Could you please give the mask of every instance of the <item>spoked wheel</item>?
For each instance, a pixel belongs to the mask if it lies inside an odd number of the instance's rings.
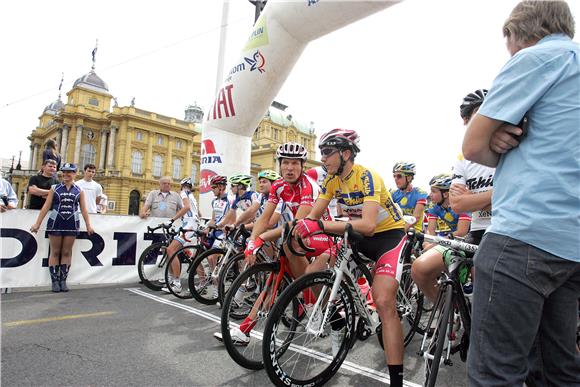
[[[404,345],[407,346],[411,341],[415,333],[418,331],[422,334],[425,331],[418,327],[422,314],[422,310],[424,295],[419,291],[418,287],[411,278],[411,264],[407,263],[403,267],[397,295],[397,310],[402,321],[402,325],[404,338]]]
[[[216,266],[226,253],[226,250],[219,248],[213,248],[202,253],[195,259],[190,267],[188,278],[188,287],[194,299],[203,304],[210,305],[216,304],[218,301],[218,297],[217,278],[213,279],[213,273]]]
[[[252,266],[238,276],[231,286],[225,298],[222,311],[221,328],[222,338],[228,352],[234,361],[245,368],[258,370],[263,368],[262,353],[262,332],[270,307],[283,290],[290,284],[291,280],[287,275],[279,278],[280,282],[277,284],[280,268],[279,263],[266,263]],[[298,314],[298,303],[294,304],[290,311],[289,321],[296,321]],[[287,338],[291,338],[291,332]]]
[[[179,298],[184,299],[188,299],[193,298],[189,289],[189,272],[195,259],[199,254],[202,249],[200,245],[191,245],[189,246],[185,246],[176,251],[169,259],[168,264],[166,265],[164,278],[167,285],[164,289],[168,289],[170,293]],[[174,271],[178,270],[178,276]]]
[[[232,284],[244,269],[246,268],[246,264],[244,260],[245,257],[243,252],[242,252],[235,255],[228,259],[228,262],[225,263],[221,271],[219,276],[218,287],[218,296],[219,302],[223,305],[226,295],[230,288]]]
[[[446,286],[444,292],[441,296],[438,301],[437,307],[433,309],[433,313],[437,313],[439,310],[439,314],[433,335],[428,340],[423,356],[425,360],[425,386],[430,387],[435,386],[437,376],[441,362],[442,353],[445,346],[446,339],[449,322],[450,314],[452,310],[452,290],[451,286]]]
[[[160,291],[165,285],[164,272],[168,260],[166,254],[166,245],[161,242],[151,244],[145,249],[138,260],[138,274],[143,284],[151,290]]]
[[[263,355],[265,368],[271,381],[278,386],[294,385],[298,386],[321,385],[328,381],[339,369],[346,357],[355,336],[355,308],[352,296],[346,283],[342,282],[333,301],[328,302],[334,280],[334,274],[331,270],[305,275],[290,285],[282,294],[269,314],[264,332]],[[290,311],[297,301],[299,306],[299,317],[288,327],[284,320],[292,315]]]

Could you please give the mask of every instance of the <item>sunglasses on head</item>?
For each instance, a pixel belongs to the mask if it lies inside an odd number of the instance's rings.
[[[330,156],[335,153],[339,151],[338,150],[337,148],[322,148],[320,151],[322,156],[326,157]]]

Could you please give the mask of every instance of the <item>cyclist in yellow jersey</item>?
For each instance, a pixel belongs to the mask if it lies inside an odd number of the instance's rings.
[[[391,386],[402,386],[403,374],[403,355],[404,351],[402,329],[396,308],[396,297],[401,274],[403,253],[406,239],[404,229],[405,225],[401,210],[395,204],[381,177],[373,171],[354,163],[355,156],[360,150],[358,145],[359,137],[355,130],[333,129],[321,137],[319,146],[322,156],[321,160],[328,173],[319,196],[307,218],[298,221],[294,236],[304,238],[326,231],[335,234],[341,234],[350,227],[365,236],[364,240],[358,244],[358,251],[376,262],[372,290],[372,296],[383,325],[382,334],[390,377]],[[332,198],[336,198],[343,212],[351,218],[348,222],[320,221]]]

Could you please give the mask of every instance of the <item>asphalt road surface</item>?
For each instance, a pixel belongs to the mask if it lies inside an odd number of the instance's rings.
[[[272,385],[264,371],[252,371],[242,368],[232,361],[222,344],[213,338],[213,333],[219,330],[220,310],[217,306],[204,306],[192,300],[180,300],[168,294],[152,291],[138,284],[131,286],[118,286],[87,288],[72,288],[70,292],[54,294],[48,291],[20,291],[1,295],[1,386],[181,386],[185,385],[206,386],[263,386]],[[327,385],[332,386],[388,386],[388,374],[382,350],[375,338],[371,337],[368,341],[355,343],[340,371]],[[405,365],[405,386],[421,386],[423,382],[423,360],[416,355],[422,337],[417,335],[414,341],[406,348]],[[442,386],[463,386],[467,385],[465,365],[456,353],[453,357],[453,366],[442,366],[437,383]]]

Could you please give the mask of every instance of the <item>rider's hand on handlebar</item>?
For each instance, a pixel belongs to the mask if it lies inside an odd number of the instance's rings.
[[[314,220],[305,218],[298,220],[294,228],[293,235],[295,237],[305,238],[312,235],[324,232],[324,227],[321,220]]]
[[[247,245],[247,246],[244,252],[245,258],[245,260],[248,265],[252,265],[255,263],[257,250],[264,244],[264,241],[259,237],[254,240],[248,240]]]
[[[171,219],[170,220],[163,222],[163,225],[168,228],[172,226],[174,222],[174,221],[175,220]]]

